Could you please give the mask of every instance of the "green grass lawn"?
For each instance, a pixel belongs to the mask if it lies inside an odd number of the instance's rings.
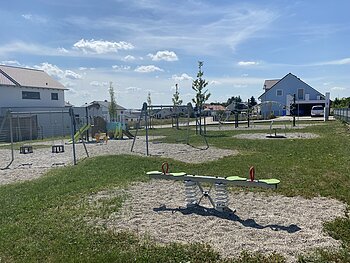
[[[254,255],[244,253],[237,259],[223,259],[206,244],[190,244],[186,245],[174,244],[161,246],[127,232],[117,234],[108,232],[89,226],[84,218],[93,213],[103,216],[118,210],[122,204],[123,198],[114,199],[115,206],[109,206],[108,210],[93,211],[81,201],[96,192],[118,187],[125,188],[133,181],[149,181],[145,175],[146,171],[158,169],[163,158],[149,158],[124,155],[99,157],[84,160],[76,166],[61,168],[52,171],[45,176],[33,181],[0,186],[0,262],[217,262],[284,262],[283,256],[275,255],[265,256],[260,254]],[[237,133],[260,133],[265,131],[209,131],[207,138],[210,145],[221,148],[238,150],[241,154],[205,164],[187,164],[172,160],[168,160],[174,169],[202,175],[220,174],[224,176],[232,175],[247,176],[249,167],[255,165],[257,178],[279,178],[281,182],[278,192],[288,196],[300,195],[306,197],[323,196],[335,198],[350,205],[350,134],[341,122],[330,122],[323,125],[313,126],[305,128],[300,132],[310,132],[318,134],[320,138],[307,140],[303,139],[285,140],[247,140],[231,138]],[[333,237],[342,241],[343,247],[338,250],[313,252],[299,259],[300,262],[350,262],[350,218],[342,218],[325,224],[324,229]],[[164,141],[173,142],[186,136],[186,130],[177,131],[173,129],[151,130],[153,135],[169,135]],[[190,142],[199,146],[203,144],[202,137],[190,135]]]

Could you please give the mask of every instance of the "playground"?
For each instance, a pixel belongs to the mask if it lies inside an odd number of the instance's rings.
[[[20,154],[18,150],[14,152],[14,160],[9,169],[0,170],[0,185],[18,181],[24,181],[38,178],[50,170],[61,167],[72,165],[72,144],[65,144],[65,153],[52,153],[47,142],[31,143],[35,150],[30,154]],[[171,158],[179,161],[191,163],[203,163],[220,159],[227,156],[239,154],[237,150],[221,149],[212,147],[205,151],[199,148],[195,148],[185,144],[155,143],[149,143],[149,154],[156,157]],[[86,143],[86,147],[89,157],[94,157],[106,155],[117,155],[128,154],[140,156],[145,156],[145,136],[139,136],[133,152],[130,151],[132,140],[109,140],[107,144],[102,142],[100,143]],[[3,168],[10,160],[10,149],[0,149],[0,164]],[[78,161],[87,158],[86,152],[83,144],[76,144],[76,157]],[[43,148],[35,148],[38,146],[47,146]],[[151,137],[155,140],[162,137]],[[190,154],[191,158],[187,158]]]
[[[290,262],[295,261],[295,255],[304,253],[310,250],[320,248],[340,248],[340,242],[332,238],[321,230],[325,222],[333,220],[344,215],[346,207],[344,203],[336,200],[318,197],[307,199],[300,197],[289,197],[260,193],[236,191],[230,193],[231,204],[237,211],[233,214],[222,213],[215,211],[207,200],[203,200],[203,204],[199,207],[195,207],[191,209],[179,209],[184,203],[183,185],[178,182],[165,182],[153,180],[148,183],[138,183],[133,185],[122,194],[130,196],[125,202],[120,212],[111,215],[107,218],[88,218],[89,223],[98,226],[104,225],[109,230],[115,232],[124,230],[137,232],[140,236],[148,236],[156,242],[163,244],[169,244],[173,242],[178,242],[183,244],[197,242],[209,244],[224,257],[237,257],[243,249],[255,253],[278,253],[284,256]],[[108,191],[99,192],[90,197],[90,204],[95,209],[108,200],[123,195],[115,189]]]
[[[207,126],[208,149],[200,136],[190,137],[191,145],[178,141],[180,131],[186,138],[187,129],[178,131],[173,128],[150,129],[148,136],[148,156],[146,156],[146,137],[144,131],[140,131],[131,150],[134,139],[82,142],[75,143],[77,165],[73,166],[73,143],[68,143],[69,138],[64,140],[64,153],[51,153],[51,141],[32,141],[33,153],[21,154],[16,147],[14,159],[9,169],[0,170],[0,200],[4,207],[0,213],[4,213],[3,231],[0,236],[4,241],[0,253],[3,258],[18,261],[23,247],[27,249],[26,259],[32,261],[43,259],[50,261],[59,258],[66,261],[78,254],[80,260],[87,261],[92,259],[96,261],[125,260],[132,258],[151,262],[170,261],[178,254],[177,262],[195,262],[204,261],[217,262],[244,257],[241,253],[247,253],[258,262],[295,262],[300,257],[316,260],[322,257],[326,263],[334,258],[343,261],[347,260],[350,235],[347,230],[349,225],[348,212],[350,179],[348,175],[349,137],[348,128],[338,121],[299,124],[298,129],[279,124],[277,133],[314,134],[301,139],[259,139],[258,134],[270,135],[272,131],[269,123],[258,128],[235,128],[226,124],[227,129],[210,130]],[[235,177],[239,182],[227,188],[229,210],[219,211],[213,208],[209,198],[210,181],[203,181],[203,199],[198,206],[186,207],[186,194],[184,182],[160,180],[146,175],[148,171],[160,171],[163,161],[168,161],[171,172],[185,172],[190,175],[195,175],[201,180],[201,176],[211,176],[216,178]],[[255,166],[255,178],[256,186],[265,179],[278,179],[275,189],[251,188],[249,167]],[[6,166],[11,157],[9,145],[3,145],[0,149],[2,167]],[[16,235],[13,235],[13,220],[4,214],[22,215],[16,218]],[[242,134],[257,136],[251,139],[236,138]],[[52,244],[52,235],[60,245]],[[35,246],[27,247],[29,238]],[[317,253],[315,249],[321,249],[322,253]]]

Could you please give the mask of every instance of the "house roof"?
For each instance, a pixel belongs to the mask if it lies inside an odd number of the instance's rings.
[[[107,108],[108,108],[110,104],[111,103],[106,100],[104,101],[93,101],[87,104],[83,105],[83,107],[92,107],[96,105],[103,106]],[[122,106],[117,104],[117,110],[124,110],[127,109]]]
[[[265,80],[263,89],[266,91],[268,90],[277,83],[280,79],[273,79],[271,80]]]
[[[206,104],[205,106],[204,104],[204,110],[220,111],[225,111],[225,107],[221,105],[210,105]]]
[[[277,84],[282,81],[288,76],[292,76],[296,78],[300,81],[307,85],[310,89],[314,90],[320,94],[322,95],[321,93],[303,81],[295,75],[291,73],[289,73],[286,75],[281,79],[277,81],[274,85],[269,88],[271,89],[265,90],[266,91],[257,98],[259,99],[273,88],[277,85],[275,84]]]
[[[0,85],[7,85],[21,87],[46,88],[44,89],[55,89],[66,90],[66,88],[60,83],[51,77],[45,72],[41,70],[26,68],[17,67],[2,65],[0,65]]]

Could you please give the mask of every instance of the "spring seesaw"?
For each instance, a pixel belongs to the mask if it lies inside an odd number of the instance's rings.
[[[207,198],[215,210],[222,212],[228,210],[228,202],[229,200],[227,186],[251,187],[257,187],[271,189],[275,190],[280,182],[278,179],[255,179],[255,169],[252,165],[249,170],[249,179],[238,176],[230,176],[226,177],[212,176],[190,175],[184,172],[169,172],[169,164],[166,162],[162,164],[162,171],[152,171],[145,173],[151,178],[156,179],[180,181],[184,181],[186,207],[188,208],[200,205],[203,198]],[[204,190],[201,183],[207,183],[211,185],[208,190]],[[214,195],[211,195],[213,188],[214,190]]]

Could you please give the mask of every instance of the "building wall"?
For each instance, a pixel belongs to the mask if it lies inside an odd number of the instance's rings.
[[[289,74],[261,96],[261,112],[263,116],[267,116],[272,113],[276,116],[280,116],[282,115],[289,114],[290,97],[296,94],[296,101],[300,103],[309,103],[311,104],[324,103],[324,96],[320,93],[309,86],[298,78],[291,74]],[[298,89],[303,89],[303,96],[299,98],[298,95]]]
[[[68,107],[11,107],[12,117],[13,118],[12,123],[14,131],[14,139],[20,141],[24,139],[34,139],[51,138],[57,140],[57,138],[61,138],[71,135],[71,118]],[[87,123],[86,112],[85,107],[73,107],[74,113],[76,120],[77,129]],[[3,141],[9,138],[9,132],[10,130],[8,121],[7,120],[2,130],[0,130],[0,141]],[[9,108],[0,108],[0,125],[6,114]],[[28,119],[33,119],[31,127],[30,127]]]
[[[9,86],[0,86],[0,103],[1,107],[64,107],[65,105],[64,94],[64,90],[52,89],[32,88]],[[40,92],[40,99],[22,99],[22,91],[36,92]],[[58,100],[51,100],[51,93],[58,93]]]

